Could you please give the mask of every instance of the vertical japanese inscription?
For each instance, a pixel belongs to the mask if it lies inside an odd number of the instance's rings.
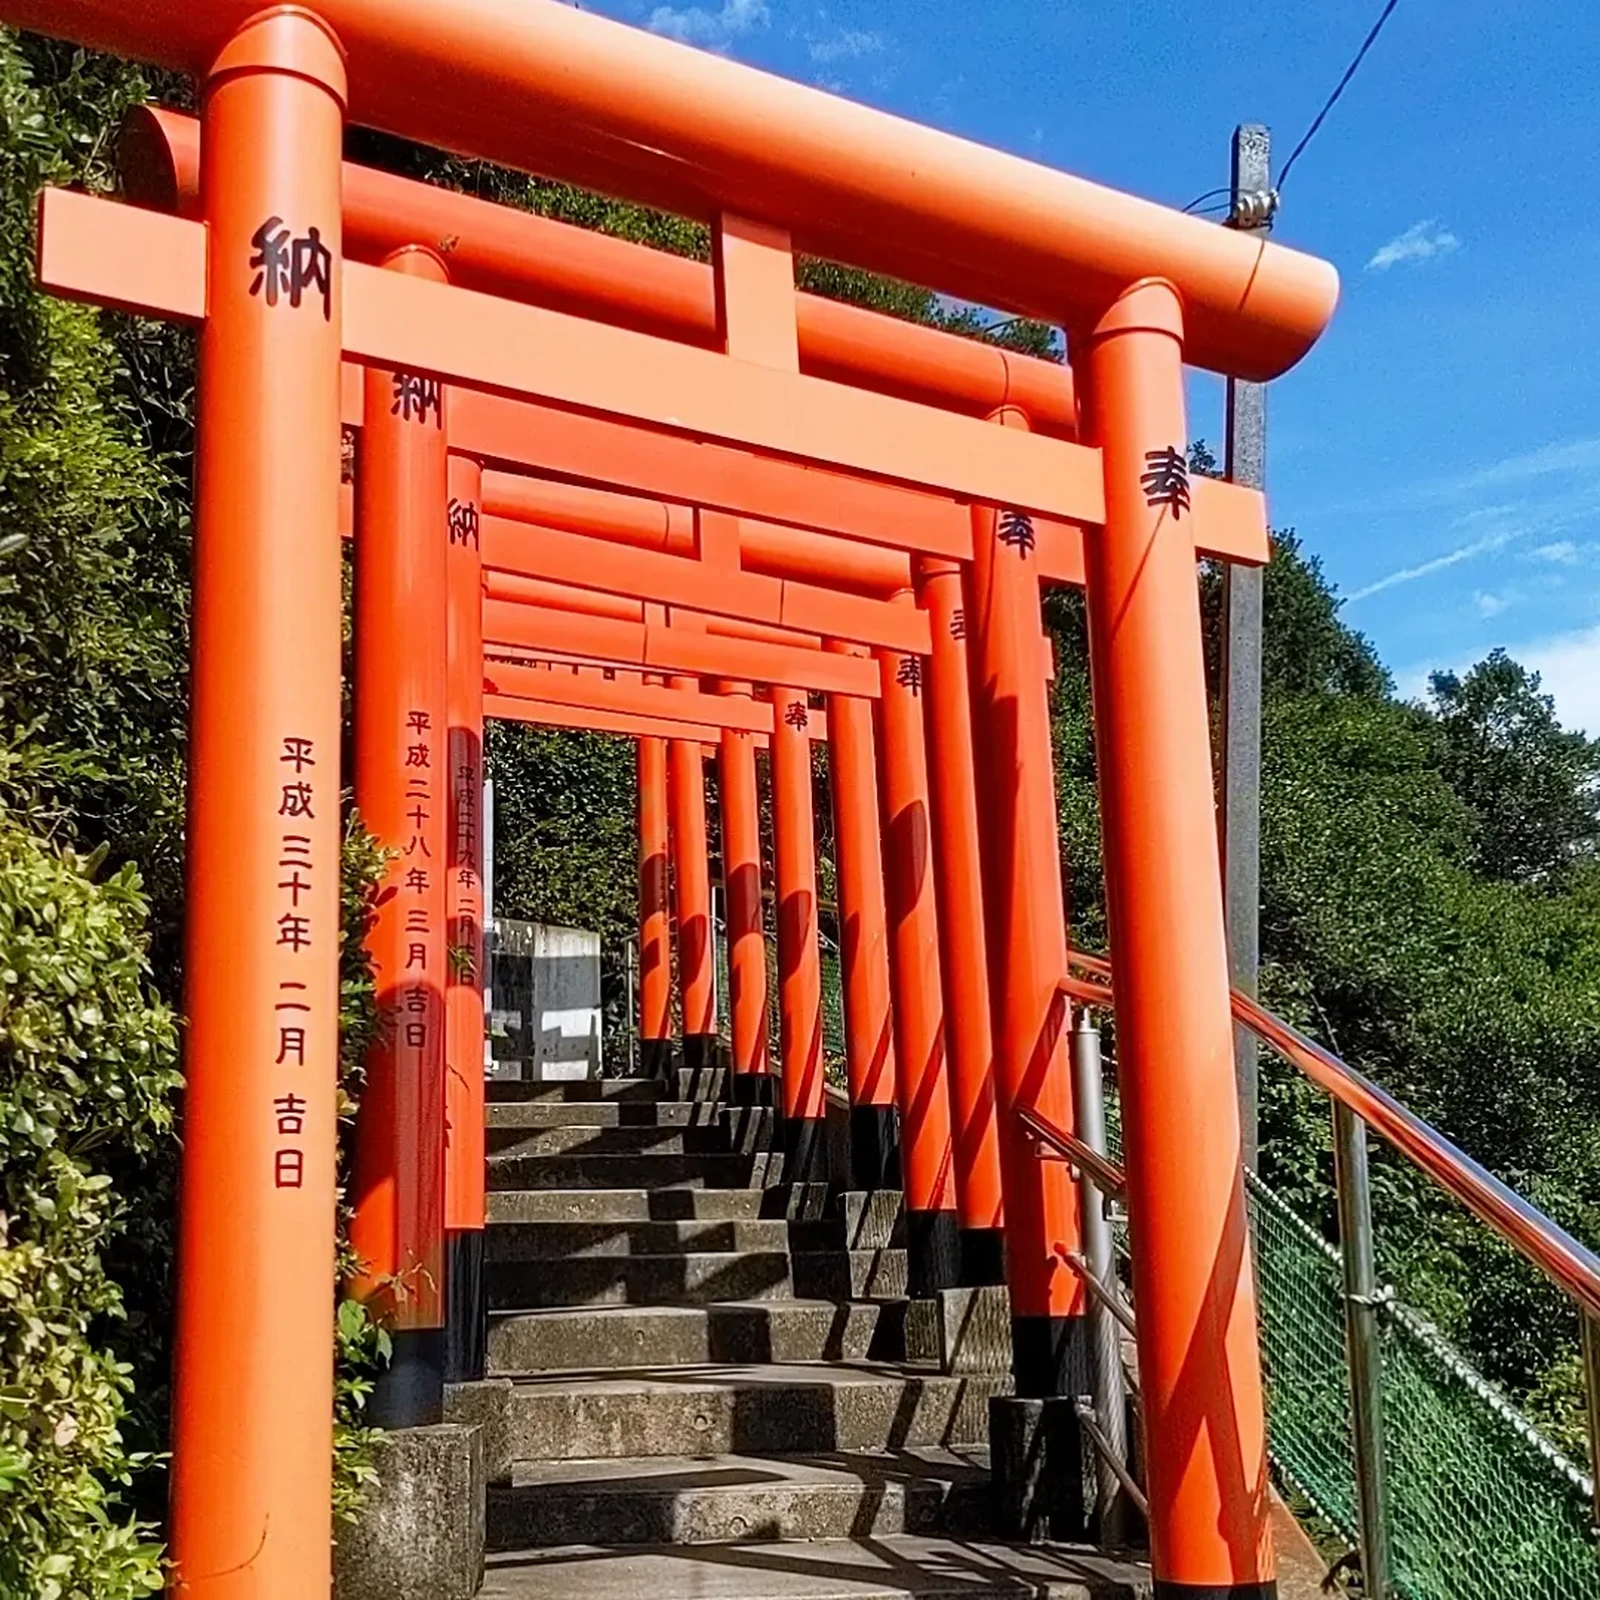
[[[286,972],[297,973],[302,962],[314,959],[311,921],[301,904],[312,891],[319,866],[314,857],[312,835],[301,830],[301,821],[315,821],[322,798],[317,787],[317,757],[312,739],[286,734],[280,740],[279,825],[277,947],[286,954]],[[299,1073],[306,1065],[307,1040],[312,1021],[307,978],[297,975],[280,978],[275,1008],[277,1046],[271,1115],[273,1130],[273,1176],[276,1189],[300,1189],[305,1176],[304,1132],[308,1107]]]
[[[440,974],[429,974],[429,946],[434,932],[429,897],[434,866],[425,831],[435,799],[433,786],[435,729],[429,712],[413,708],[406,713],[405,759],[407,819],[411,825],[410,838],[404,852],[404,869],[400,887],[406,939],[401,979],[396,988],[394,1037],[408,1050],[425,1051],[429,1045],[429,1030],[434,1020],[428,994],[428,984],[440,982]]]

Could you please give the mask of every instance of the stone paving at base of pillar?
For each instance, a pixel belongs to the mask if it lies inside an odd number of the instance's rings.
[[[722,1545],[618,1551],[581,1546],[490,1556],[480,1600],[699,1600],[972,1600],[978,1597],[1029,1596],[1036,1600],[1148,1600],[1150,1585],[1147,1569],[1064,1548],[1032,1549],[906,1536],[877,1539]]]

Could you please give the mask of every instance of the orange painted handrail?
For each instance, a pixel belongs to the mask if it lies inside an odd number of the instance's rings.
[[[1067,324],[1095,319],[1128,284],[1149,277],[1170,279],[1185,302],[1189,361],[1254,381],[1273,378],[1300,359],[1324,329],[1337,300],[1337,274],[1327,263],[548,0],[320,0],[318,9],[349,52],[350,121],[703,218],[728,210],[791,228],[796,247],[994,306]],[[260,0],[2,0],[0,17],[8,23],[187,71],[203,71]]]
[[[1588,1315],[1600,1317],[1600,1258],[1439,1132],[1364,1075],[1236,990],[1231,992],[1232,1015],[1324,1091],[1355,1114],[1579,1304]],[[1062,983],[1063,991],[1084,1003],[1109,1007],[1114,1003],[1109,962],[1074,951],[1070,962],[1091,975],[1091,981],[1068,977]]]

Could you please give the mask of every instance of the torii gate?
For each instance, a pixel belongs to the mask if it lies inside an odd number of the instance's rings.
[[[1158,1594],[1274,1594],[1248,1240],[1243,1206],[1193,537],[1198,486],[1186,482],[1181,360],[1263,380],[1297,361],[1331,316],[1337,281],[1325,265],[563,8],[501,0],[321,0],[320,13],[184,0],[0,0],[5,20],[204,74],[205,227],[66,196],[45,205],[42,277],[64,291],[202,325],[189,900],[190,1042],[172,1539],[182,1581],[194,1592],[327,1592],[327,1282],[331,1266],[339,603],[339,363],[344,354],[369,366],[552,403],[923,490],[974,507],[968,538],[880,528],[876,541],[970,563],[967,609],[989,774],[986,909],[997,998],[996,1083],[1006,1110],[1047,1099],[1058,1072],[1064,957],[1050,800],[1034,759],[1044,705],[1027,542],[989,506],[1083,525],[1123,1086]],[[342,251],[340,137],[347,95],[361,120],[718,221],[718,310],[725,355],[360,265]],[[1085,445],[995,426],[797,372],[791,245],[1066,325]],[[279,1006],[294,1006],[305,1104],[289,1134],[271,1124],[285,1069]],[[293,908],[283,906],[278,861],[292,842],[306,857]],[[1028,1245],[1029,1218],[1011,1213],[1008,1246]]]

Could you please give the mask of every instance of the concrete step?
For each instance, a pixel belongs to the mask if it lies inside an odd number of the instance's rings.
[[[491,1192],[486,1195],[487,1217],[492,1234],[497,1224],[548,1223],[614,1224],[678,1220],[718,1221],[751,1221],[764,1216],[765,1192],[759,1189],[709,1189],[694,1187],[661,1188],[656,1190],[587,1188],[564,1189],[552,1188]]]
[[[576,1537],[607,1546],[694,1545],[754,1540],[807,1540],[936,1532],[978,1536],[990,1530],[988,1468],[981,1452],[908,1450],[895,1452],[831,1453],[800,1458],[727,1455],[516,1464],[511,1484],[490,1486],[487,1511],[489,1548],[509,1550],[566,1544]]]
[[[776,1362],[788,1365],[830,1361],[899,1360],[905,1352],[905,1304],[840,1304],[800,1300],[775,1300],[678,1307],[605,1307],[586,1310],[547,1310],[491,1317],[487,1353],[489,1375],[498,1376],[579,1369],[604,1370],[639,1367],[657,1369],[699,1365]]]
[[[797,1225],[792,1237],[793,1249],[803,1252],[841,1249],[864,1250],[903,1247],[906,1243],[903,1198],[899,1190],[845,1191],[831,1197],[826,1213]]]
[[[707,1126],[612,1126],[566,1125],[534,1127],[487,1126],[486,1146],[489,1156],[600,1155],[647,1154],[651,1155],[726,1154],[731,1150],[725,1125],[719,1120]]]
[[[715,1102],[641,1101],[611,1099],[591,1101],[522,1100],[488,1104],[486,1111],[486,1126],[490,1129],[568,1127],[646,1127],[679,1128],[716,1125],[722,1120],[723,1108]]]
[[[691,1596],[701,1600],[992,1600],[1146,1600],[1151,1591],[1149,1569],[1065,1546],[1020,1547],[909,1535],[879,1539],[821,1540],[805,1544],[751,1543],[702,1547],[658,1546],[608,1552],[591,1545],[491,1556],[479,1600],[631,1600]]]
[[[752,1252],[787,1252],[789,1227],[780,1219],[741,1221],[670,1220],[655,1222],[567,1222],[497,1223],[486,1230],[485,1259],[488,1264],[534,1260],[549,1261],[570,1258],[671,1256],[719,1251]],[[722,1191],[687,1191],[696,1194],[716,1194]]]
[[[833,1250],[795,1253],[793,1257],[793,1278],[796,1294],[804,1298],[844,1300],[903,1300],[908,1293],[907,1255],[904,1249],[876,1249],[872,1250]]]
[[[523,1102],[584,1103],[607,1101],[632,1102],[650,1102],[666,1098],[666,1087],[659,1080],[643,1079],[603,1078],[586,1080],[526,1081],[490,1080],[485,1084],[486,1100],[491,1104]]]
[[[677,1068],[669,1081],[676,1089],[678,1098],[682,1100],[722,1100],[725,1096],[729,1074],[725,1068],[717,1066],[698,1068]]]
[[[587,1371],[523,1378],[512,1389],[506,1412],[509,1452],[514,1459],[547,1460],[714,1454],[797,1454],[931,1446],[953,1448],[986,1442],[988,1399],[1009,1389],[1009,1380],[979,1376],[955,1377],[887,1365],[840,1363],[816,1366],[768,1365],[606,1373]]]
[[[617,1305],[647,1306],[738,1300],[793,1298],[787,1250],[770,1252],[717,1251],[691,1254],[573,1258],[561,1261],[542,1259],[497,1263],[486,1275],[490,1311]]]
[[[487,1165],[487,1183],[490,1190],[566,1189],[695,1188],[761,1188],[780,1179],[782,1166],[782,1154],[745,1155],[728,1153],[682,1155],[622,1154],[517,1156],[490,1156]]]

